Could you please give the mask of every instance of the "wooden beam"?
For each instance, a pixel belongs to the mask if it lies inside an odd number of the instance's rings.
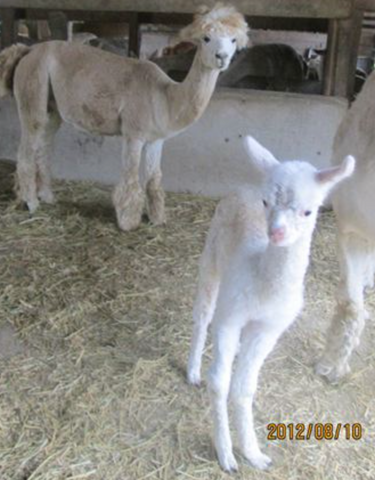
[[[247,16],[248,23],[252,29],[263,29],[310,32],[326,32],[328,23],[327,19],[281,18],[259,17]],[[63,10],[69,20],[93,22],[130,23],[132,13],[126,12],[113,12],[107,11],[103,12],[79,10]],[[185,25],[190,24],[194,16],[191,14],[167,13],[139,13],[139,24]],[[40,9],[27,9],[26,14],[28,19],[39,20],[47,19],[50,10]]]
[[[375,11],[375,1],[373,0],[356,0],[355,5],[356,8],[361,10],[364,11]]]
[[[16,13],[15,9],[9,8],[0,11],[0,16],[2,22],[1,29],[1,49],[5,48],[11,45],[15,42],[16,36],[15,29]]]
[[[118,0],[74,0],[1,0],[1,7],[32,9],[73,10],[112,11],[178,13],[194,13],[201,4],[202,0]],[[243,14],[255,16],[266,16],[296,18],[348,18],[353,10],[354,0],[236,0],[231,1]],[[204,3],[211,7],[215,4],[217,0],[206,0]]]

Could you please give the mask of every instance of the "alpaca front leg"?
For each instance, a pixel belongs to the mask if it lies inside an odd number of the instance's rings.
[[[360,336],[365,324],[366,316],[364,305],[364,287],[368,280],[368,262],[372,260],[372,253],[367,242],[353,234],[346,236],[339,235],[340,257],[341,280],[337,295],[336,311],[327,334],[326,346],[322,357],[316,367],[316,372],[325,377],[332,383],[336,383],[350,371],[349,360],[353,350],[359,344]]]
[[[240,334],[240,329],[233,325],[234,321],[231,326],[216,325],[214,333],[214,360],[209,372],[209,377],[208,382],[211,400],[211,405],[214,427],[214,442],[217,455],[220,464],[223,469],[228,472],[237,471],[238,467],[233,451],[229,427],[228,408],[227,404],[230,385],[232,365],[235,357],[238,346]]]
[[[122,178],[115,188],[113,194],[113,201],[115,208],[119,227],[121,230],[128,231],[136,228],[140,225],[141,221],[144,203],[144,193],[141,188],[139,181],[139,167],[141,158],[141,154],[144,142],[136,140],[123,141],[123,167]]]
[[[233,401],[236,426],[239,436],[240,445],[241,451],[245,458],[255,467],[263,470],[270,466],[271,460],[267,455],[263,454],[259,447],[254,426],[252,407],[253,401],[257,386],[259,372],[264,361],[274,347],[281,332],[268,329],[258,322],[253,324],[249,324],[244,330],[241,339],[241,347],[239,353],[235,372],[232,379],[231,390],[231,400]]]
[[[193,314],[194,324],[192,340],[188,364],[187,375],[189,383],[193,385],[199,385],[201,380],[201,366],[203,351],[206,339],[208,327],[213,317],[218,293],[219,283],[219,279],[214,267],[210,252],[206,252],[203,254],[208,256],[201,263],[199,284],[197,297],[194,306]]]
[[[147,212],[150,220],[153,224],[158,225],[164,224],[166,220],[165,213],[165,194],[161,184],[162,179],[161,160],[163,144],[163,140],[158,140],[154,142],[146,144],[144,149],[145,159],[146,190],[147,208]]]

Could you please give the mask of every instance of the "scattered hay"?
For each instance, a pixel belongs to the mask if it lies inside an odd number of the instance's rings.
[[[10,324],[23,350],[0,361],[0,479],[5,480],[61,480],[224,479],[229,477],[218,468],[210,441],[210,421],[206,388],[194,389],[185,384],[184,372],[191,332],[191,312],[197,276],[197,263],[216,201],[188,195],[167,195],[168,224],[164,227],[154,227],[145,223],[137,231],[125,234],[118,231],[108,189],[87,183],[57,183],[56,188],[58,203],[54,206],[44,206],[32,218],[13,204],[8,172],[0,177],[0,328]],[[337,265],[334,254],[334,229],[331,213],[324,213],[315,238],[312,262],[307,284],[307,301],[303,316],[285,335],[265,365],[256,400],[256,417],[260,442],[265,445],[268,422],[362,422],[365,436],[361,441],[286,441],[267,442],[266,449],[275,461],[273,468],[266,473],[256,471],[242,462],[236,478],[282,480],[374,479],[375,400],[374,371],[374,330],[369,322],[362,345],[353,360],[353,375],[338,387],[332,387],[314,375],[311,366],[323,343],[323,334],[333,309],[333,292],[337,277]],[[204,368],[211,353],[209,347]]]

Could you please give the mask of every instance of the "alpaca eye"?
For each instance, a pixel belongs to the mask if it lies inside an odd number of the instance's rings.
[[[210,38],[209,36],[205,36],[203,39],[205,43],[209,43],[211,39]]]
[[[306,217],[311,215],[312,212],[308,210],[304,212],[304,216],[306,216]]]
[[[268,205],[268,204],[266,200],[263,200],[263,204],[265,208],[266,207],[267,209]]]
[[[232,43],[236,43],[236,38],[233,38],[232,41]]]

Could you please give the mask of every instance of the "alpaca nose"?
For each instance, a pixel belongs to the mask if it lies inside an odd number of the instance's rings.
[[[220,60],[224,61],[226,58],[227,60],[228,54],[224,52],[219,52],[215,54],[215,57]]]
[[[283,240],[284,240],[285,235],[286,231],[285,227],[277,227],[275,228],[271,228],[269,234],[270,240],[275,243],[277,243]]]

